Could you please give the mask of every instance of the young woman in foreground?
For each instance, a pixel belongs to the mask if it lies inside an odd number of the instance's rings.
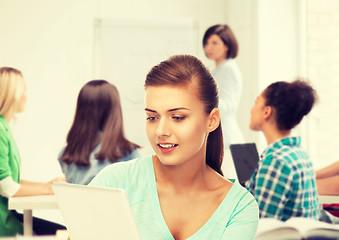
[[[142,239],[148,240],[155,239],[175,240],[220,239],[245,240],[254,238],[258,222],[258,208],[253,196],[236,182],[232,182],[224,178],[220,168],[223,159],[223,148],[222,133],[218,108],[218,94],[216,84],[208,70],[197,58],[187,55],[173,56],[151,69],[146,78],[145,84],[146,96],[145,94],[146,130],[149,141],[155,152],[153,156],[142,157],[132,161],[110,165],[100,172],[89,185],[103,186],[126,189]]]

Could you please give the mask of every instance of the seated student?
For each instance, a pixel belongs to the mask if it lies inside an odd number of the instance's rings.
[[[127,140],[124,134],[122,112],[118,90],[114,85],[104,80],[94,80],[85,84],[78,95],[76,111],[73,123],[69,131],[67,138],[67,144],[60,154],[59,161],[66,178],[69,183],[82,184],[86,185],[95,177],[98,172],[106,166],[116,162],[125,161],[132,159],[139,156],[138,150],[139,146],[131,141]]]
[[[102,186],[125,189],[128,195],[142,239],[152,240],[159,239],[188,239],[192,240],[203,239],[227,239],[238,240],[254,239],[258,222],[258,207],[255,200],[251,194],[237,182],[227,180],[222,175],[221,166],[223,158],[223,143],[218,106],[218,93],[216,84],[210,73],[200,60],[190,55],[178,55],[170,58],[153,67],[147,75],[145,83],[145,97],[146,131],[149,141],[156,155],[142,157],[128,162],[114,164],[103,169],[92,181],[90,185]]]
[[[323,168],[316,171],[316,177],[318,192],[321,195],[339,195],[339,161],[336,162],[328,166]]]
[[[291,137],[291,130],[301,122],[302,118],[310,112],[316,100],[316,91],[305,81],[297,80],[292,82],[275,82],[268,86],[257,98],[256,102],[251,111],[250,129],[257,131],[262,131],[266,139],[268,146],[263,153],[255,171],[246,185],[248,189],[257,200],[260,212],[260,217],[270,217],[279,219],[284,221],[292,217],[308,217],[318,219],[320,210],[316,185],[315,174],[312,163],[307,154],[301,147],[301,137]]]
[[[44,183],[32,182],[20,179],[20,170],[21,160],[18,148],[16,144],[9,125],[10,121],[14,118],[15,114],[24,111],[27,97],[26,92],[26,84],[22,74],[19,70],[8,67],[1,67],[0,70],[0,236],[12,236],[23,233],[23,225],[22,227],[23,216],[15,211],[8,210],[8,198],[11,197],[32,195],[53,194],[53,191],[50,182]],[[33,230],[37,235],[55,234],[57,229],[64,229],[64,227],[57,224],[39,219],[34,217],[33,222]],[[52,181],[64,181],[64,179],[57,178]]]

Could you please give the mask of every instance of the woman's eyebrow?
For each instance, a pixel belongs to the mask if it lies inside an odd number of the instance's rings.
[[[147,111],[155,113],[157,112],[154,110],[150,110],[152,109],[145,108],[145,111]]]
[[[170,112],[176,111],[179,110],[190,110],[188,108],[182,107],[178,107],[180,108],[176,108],[168,110]]]
[[[177,108],[169,109],[168,112],[172,112],[180,110],[188,110],[189,112],[189,109],[184,107],[179,107]],[[146,111],[154,113],[157,113],[157,111],[151,109],[145,108],[145,112]]]

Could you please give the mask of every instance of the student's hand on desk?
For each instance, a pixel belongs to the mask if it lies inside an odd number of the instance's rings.
[[[50,181],[53,182],[62,182],[67,183],[67,181],[65,177],[56,177],[58,178],[54,178],[54,179]]]
[[[46,183],[47,193],[47,194],[54,195],[54,194],[51,183],[54,182],[63,182],[67,183],[66,179],[63,177],[59,177],[55,178],[52,180]]]

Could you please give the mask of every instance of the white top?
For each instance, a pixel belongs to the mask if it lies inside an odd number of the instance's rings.
[[[236,114],[242,91],[242,76],[238,67],[234,59],[225,59],[219,66],[215,68],[212,72],[213,77],[217,83],[219,91],[219,108],[224,139],[224,145],[225,155],[223,163],[222,170],[225,176],[229,178],[236,178],[235,167],[230,154],[226,154],[228,153],[230,144],[244,143],[244,139],[237,122],[237,116]]]
[[[236,114],[242,91],[242,77],[239,69],[234,59],[226,59],[216,68],[212,72],[212,74],[217,83],[219,90],[219,108],[221,116],[221,120],[224,137],[224,143],[226,148],[233,143],[242,143],[244,142],[242,134],[237,123]]]

